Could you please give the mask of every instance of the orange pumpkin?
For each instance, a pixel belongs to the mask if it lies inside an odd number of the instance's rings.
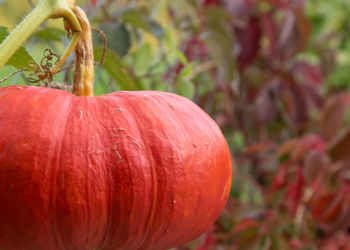
[[[0,249],[7,249],[106,249],[163,249],[173,247],[196,238],[206,231],[218,217],[229,195],[231,182],[231,157],[227,144],[220,130],[213,120],[193,102],[174,94],[152,91],[118,92],[96,97],[76,96],[64,91],[38,87],[11,86],[0,88]]]

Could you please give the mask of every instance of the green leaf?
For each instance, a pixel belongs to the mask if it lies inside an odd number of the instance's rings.
[[[56,28],[50,27],[46,27],[42,29],[36,32],[36,33],[33,35],[46,40],[50,40],[61,41],[62,35],[63,37],[66,33],[64,30]]]
[[[33,70],[38,67],[39,67],[35,62],[31,56],[29,54],[24,47],[21,46],[16,52],[9,60],[7,64],[19,69],[29,68],[29,69]],[[0,44],[6,38],[9,33],[6,27],[0,26]]]
[[[147,9],[142,7],[140,8],[132,8],[124,10],[121,16],[121,17],[124,22],[129,24],[135,27],[143,30],[152,34],[159,39],[163,36],[164,32],[163,28],[162,27],[158,22],[154,20],[149,17]]]
[[[179,75],[181,77],[185,78],[190,75],[193,71],[194,70],[194,66],[191,62],[191,64],[188,64],[184,66]]]
[[[187,97],[185,98],[191,99],[194,97],[195,91],[195,87],[193,83],[193,82],[185,80],[184,78],[179,78],[177,82],[177,93],[182,96]]]
[[[150,58],[152,58],[152,53],[150,44],[143,44],[145,45],[141,45],[138,49],[132,56],[133,61],[132,62],[133,68],[137,76],[138,75],[139,76],[147,73],[148,70],[150,65]]]
[[[121,57],[125,56],[128,52],[131,46],[131,38],[129,32],[126,28],[124,24],[115,24],[103,23],[99,28],[104,32],[107,38],[107,47],[111,49],[115,52]],[[103,44],[103,39],[99,36],[98,35],[95,39],[94,43],[99,45],[102,46]]]
[[[182,51],[178,50],[177,49],[176,54],[181,63],[184,65],[188,64],[188,61],[185,55]]]
[[[139,90],[143,89],[143,88],[140,83],[135,80],[128,72],[128,70],[126,66],[122,63],[119,57],[115,52],[110,49],[107,49],[106,52],[104,60],[103,67],[121,88],[125,90]],[[103,48],[99,47],[94,49],[94,56],[97,61],[101,60]]]
[[[215,62],[220,73],[219,75],[223,76],[225,81],[230,82],[234,79],[234,73],[236,70],[236,65],[235,58],[232,52],[233,50],[233,45],[235,44],[232,30],[232,18],[227,11],[220,8],[210,7],[212,8],[206,8],[204,12],[205,19],[206,29],[201,37],[206,44],[210,54]]]
[[[147,17],[146,20],[148,24],[149,29],[152,35],[153,34],[156,38],[160,39],[163,36],[164,32],[164,31],[161,25],[156,21]]]

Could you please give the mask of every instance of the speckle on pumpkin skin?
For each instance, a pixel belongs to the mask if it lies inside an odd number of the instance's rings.
[[[128,135],[125,136],[130,139],[131,139],[131,142],[137,146],[139,148],[141,148],[140,144],[139,144],[137,139],[135,137]]]
[[[111,109],[110,110],[112,114],[116,114],[122,112],[123,110],[122,109],[118,107],[119,108],[115,108]]]
[[[94,153],[97,155],[101,154],[102,152],[103,154],[103,150],[98,150]]]
[[[168,104],[171,108],[175,110],[175,107],[171,104],[168,103]]]
[[[122,158],[120,154],[116,149],[115,152],[120,162],[122,162]]]
[[[79,112],[80,117],[79,115],[79,121],[83,118],[84,114],[84,112],[80,109],[82,108],[78,107],[77,108]]]

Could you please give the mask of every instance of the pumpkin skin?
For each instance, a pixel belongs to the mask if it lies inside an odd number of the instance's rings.
[[[104,249],[167,249],[194,239],[206,231],[215,221],[224,207],[230,191],[231,181],[231,158],[227,144],[219,128],[209,116],[190,100],[174,94],[152,91],[117,92],[96,97],[78,97],[64,91],[39,87],[11,86],[0,88],[0,249],[36,249]]]

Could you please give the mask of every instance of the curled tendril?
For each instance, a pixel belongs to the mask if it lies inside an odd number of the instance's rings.
[[[92,30],[98,33],[103,39],[103,49],[102,56],[100,62],[95,62],[96,65],[103,65],[105,58],[106,51],[107,47],[107,38],[103,31],[100,30],[96,28],[92,28]]]
[[[40,68],[39,72],[36,72],[33,74],[28,78],[26,79],[31,83],[37,83],[46,79],[50,82],[52,82],[53,78],[52,80],[53,75],[51,72],[51,68],[55,65],[57,64],[60,59],[60,57],[56,54],[52,52],[49,48],[48,48],[43,51],[44,56],[40,63]],[[47,85],[48,82],[43,82]]]
[[[61,72],[68,69],[68,70],[72,68],[72,65],[69,66],[58,70],[53,74],[52,74],[51,70],[60,60],[60,56],[55,53],[54,53],[48,48],[46,48],[43,53],[43,58],[40,63],[40,67],[37,67],[37,68],[34,73],[31,74],[27,79],[31,84],[37,83],[42,81],[44,84],[44,86],[48,86],[51,81],[52,83],[53,79],[53,75]],[[101,65],[104,63],[107,45],[107,40],[106,36],[101,30],[94,28],[92,28],[92,30],[98,33],[103,39],[103,50],[101,59],[99,62],[95,62],[96,65]],[[65,26],[66,32],[67,30],[67,34],[68,38],[71,34],[70,31],[69,26]]]

